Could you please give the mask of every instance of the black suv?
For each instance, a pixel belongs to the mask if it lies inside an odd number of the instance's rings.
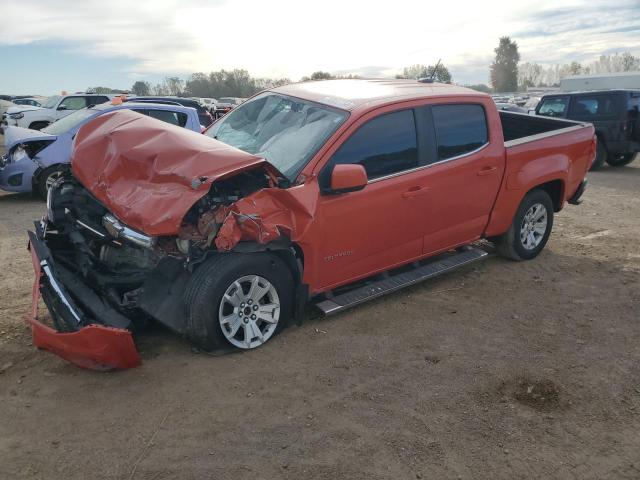
[[[208,127],[213,121],[212,115],[198,102],[194,100],[186,98],[166,96],[168,97],[156,96],[141,96],[137,97],[130,97],[126,99],[126,101],[139,102],[146,102],[160,104],[180,105],[196,109],[200,123],[204,127]]]
[[[541,99],[536,108],[536,115],[564,118],[592,123],[595,128],[598,141],[596,158],[590,170],[596,170],[602,167],[605,162],[612,166],[622,166],[631,162],[640,148],[640,120],[639,116],[640,102],[640,90],[606,90],[582,92],[562,93],[546,95]]]

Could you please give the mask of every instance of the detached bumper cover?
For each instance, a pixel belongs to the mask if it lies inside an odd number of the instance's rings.
[[[95,370],[116,370],[132,368],[140,365],[140,358],[130,331],[126,329],[115,328],[93,323],[87,324],[83,313],[75,304],[63,285],[57,278],[51,262],[51,255],[48,248],[41,238],[41,232],[36,233],[29,231],[29,248],[32,258],[35,276],[32,294],[32,308],[27,319],[32,331],[34,346],[51,352],[80,367]],[[56,330],[38,321],[38,308],[41,295],[47,306]]]

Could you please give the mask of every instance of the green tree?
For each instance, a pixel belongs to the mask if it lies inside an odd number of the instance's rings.
[[[312,80],[323,80],[332,79],[335,77],[328,72],[320,71],[315,71],[317,72],[313,72],[310,78]]]
[[[198,72],[191,75],[186,82],[184,91],[187,96],[203,98],[216,98],[213,94],[208,74],[202,72]]]
[[[466,87],[480,92],[487,93],[491,93],[491,91],[490,87],[485,84],[476,84],[472,85],[469,85]]]
[[[433,78],[435,81],[443,83],[452,83],[452,77],[447,67],[442,64],[437,64],[437,66],[430,65],[426,66],[421,64],[416,64],[405,68],[404,68],[402,74],[396,76],[396,78],[412,79],[427,78]]]
[[[579,75],[584,72],[583,71],[583,67],[579,62],[573,61],[569,66],[569,73],[572,75]]]
[[[112,89],[108,87],[103,87],[97,86],[99,87],[91,87],[87,88],[86,93],[93,94],[109,94],[114,93]]]
[[[517,43],[513,41],[507,36],[500,38],[498,47],[494,50],[496,54],[495,59],[490,68],[490,81],[495,92],[512,92],[517,90],[518,86],[518,63],[520,59]]]
[[[133,85],[131,89],[132,93],[139,96],[146,96],[150,95],[151,90],[151,86],[149,82],[143,81],[136,81]]]
[[[153,95],[160,96],[165,96],[169,95],[169,90],[165,82],[161,83],[158,83],[154,86],[151,88],[151,92]]]
[[[164,82],[168,91],[170,96],[179,96],[183,93],[184,85],[184,81],[178,77],[166,77]]]

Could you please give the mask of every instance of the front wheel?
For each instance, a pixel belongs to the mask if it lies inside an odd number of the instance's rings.
[[[257,348],[268,341],[287,324],[291,316],[293,283],[292,277],[285,263],[275,255],[266,253],[242,254],[231,253],[217,255],[206,262],[196,271],[189,282],[185,296],[187,320],[187,335],[192,342],[205,350],[223,350],[229,347],[245,350]]]
[[[610,154],[606,161],[610,166],[617,167],[624,166],[630,163],[635,159],[636,153],[630,153],[620,154],[615,156]]]
[[[506,258],[517,261],[533,259],[540,253],[546,244],[552,229],[554,212],[552,200],[547,192],[539,188],[528,193],[522,201],[516,213],[510,229],[496,240],[498,252]]]

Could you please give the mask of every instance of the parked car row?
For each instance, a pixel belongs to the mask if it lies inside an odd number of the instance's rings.
[[[633,161],[640,148],[640,90],[624,90],[620,89],[566,93],[557,93],[543,96],[535,110],[536,115],[574,120],[584,122],[588,122],[594,125],[597,138],[597,154],[591,170],[600,169],[606,163],[612,166],[617,167],[626,165]]]
[[[131,101],[129,102],[116,101],[112,103],[103,103],[80,109],[59,110],[53,109],[49,112],[40,113],[40,120],[56,112],[63,111],[67,114],[39,131],[13,125],[5,128],[5,149],[7,153],[0,158],[0,189],[15,192],[37,192],[42,198],[46,198],[47,190],[62,173],[67,170],[70,161],[73,140],[81,127],[102,115],[119,110],[127,109],[173,125],[197,132],[201,132],[200,118],[194,108],[178,105]],[[70,98],[76,99],[81,97],[67,97],[56,100],[58,106],[62,105]],[[99,97],[91,96],[90,101],[94,101]],[[76,106],[76,103],[66,102],[70,106]]]
[[[112,99],[114,95],[82,94],[75,94],[71,95],[58,95],[50,97],[40,106],[25,104],[18,105],[10,107],[5,113],[4,117],[4,121],[7,125],[31,129],[32,130],[39,130],[60,119],[78,110],[104,103]]]
[[[488,95],[456,86],[408,80],[351,80],[297,83],[264,91],[231,110],[201,136],[131,111],[151,104],[127,102],[117,109],[91,108],[102,112],[73,125],[74,142],[56,138],[71,145],[71,167],[53,182],[48,192],[46,217],[28,234],[36,279],[30,323],[35,344],[86,368],[130,368],[141,362],[131,333],[149,319],[161,323],[207,351],[250,350],[265,344],[292,321],[300,321],[308,301],[328,315],[486,257],[488,253],[474,243],[483,237],[495,243],[499,253],[515,261],[536,258],[548,240],[555,216],[567,203],[578,204],[586,186],[585,176],[596,154],[594,127],[589,123],[499,111]],[[40,295],[50,314],[50,324],[37,315]]]
[[[632,89],[610,89],[606,90],[594,90],[575,92],[556,92],[539,97],[530,96],[521,108],[512,96],[495,95],[491,96],[499,110],[580,121],[592,123],[595,127],[597,139],[597,156],[590,170],[598,170],[606,164],[615,167],[623,166],[632,162],[640,150],[640,121],[639,117],[640,99],[640,90]]]

